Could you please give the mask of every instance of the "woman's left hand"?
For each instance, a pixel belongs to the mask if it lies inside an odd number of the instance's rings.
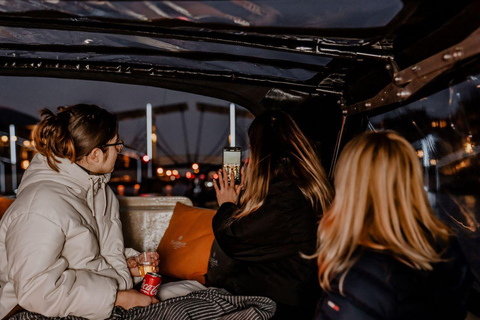
[[[141,276],[138,268],[138,264],[135,256],[127,259],[127,264],[129,268],[130,272],[133,277],[139,277]],[[159,272],[159,255],[156,251],[151,251],[146,253],[148,258],[155,267],[155,272]]]
[[[218,176],[219,174],[218,182],[214,179],[214,186],[219,206],[226,202],[231,202],[237,205],[239,194],[243,188],[243,184],[244,168],[243,166],[241,171],[242,181],[239,185],[235,185],[235,180],[232,172],[230,179],[230,184],[228,181],[228,177],[225,169],[219,170]]]

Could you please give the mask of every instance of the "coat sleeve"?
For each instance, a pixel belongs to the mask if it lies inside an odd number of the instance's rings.
[[[127,266],[125,252],[123,235],[122,230],[122,224],[119,215],[119,208],[118,201],[115,197],[110,189],[107,189],[108,198],[112,200],[110,213],[99,219],[103,219],[102,228],[100,239],[101,246],[100,247],[102,255],[105,259],[116,271],[119,276],[118,287],[119,290],[128,290],[133,288],[133,279]]]
[[[132,248],[125,248],[125,249],[124,253],[126,258],[128,259],[128,258],[136,256],[140,254],[140,252]]]
[[[212,225],[216,240],[221,249],[231,258],[246,261],[262,261],[264,262],[274,260],[297,253],[297,246],[289,240],[288,222],[283,217],[289,214],[277,214],[276,209],[264,205],[254,212],[242,218],[231,221],[232,216],[238,208],[234,203],[224,203],[219,209],[213,219]]]
[[[342,293],[340,290],[340,274],[330,281],[331,291],[326,291],[320,300],[318,306],[318,315],[317,319],[346,320],[353,319],[364,320],[387,319],[409,319],[400,314],[398,308],[401,303],[399,299],[399,288],[395,288],[390,284],[391,279],[400,276],[399,280],[403,282],[408,282],[411,275],[410,273],[398,272],[395,266],[389,263],[390,259],[384,260],[382,255],[372,254],[363,254],[352,267],[348,271],[343,281]],[[424,318],[419,312],[419,320]],[[419,301],[416,297],[413,301]],[[414,307],[413,303],[410,307]]]
[[[74,315],[87,318],[104,319],[109,317],[116,301],[117,284],[115,279],[106,277],[84,270],[75,270],[69,269],[68,262],[62,256],[62,252],[65,241],[65,234],[60,226],[39,214],[29,213],[20,216],[13,221],[8,229],[5,240],[8,263],[8,277],[13,284],[19,305],[27,310],[39,313],[49,317],[65,317],[69,315]]]

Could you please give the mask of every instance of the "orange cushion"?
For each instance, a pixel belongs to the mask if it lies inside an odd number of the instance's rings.
[[[160,257],[160,274],[182,279],[191,280],[196,280],[203,284],[205,283],[205,277],[208,267],[208,261],[212,244],[214,240],[214,236],[212,228],[212,219],[216,212],[214,210],[191,207],[178,202],[175,207],[170,223],[161,241],[157,250]]]
[[[1,219],[3,215],[10,205],[13,203],[14,199],[7,198],[1,197],[0,198],[0,219]]]

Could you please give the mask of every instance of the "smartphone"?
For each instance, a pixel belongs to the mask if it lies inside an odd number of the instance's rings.
[[[241,183],[241,163],[242,151],[240,147],[225,147],[223,150],[223,166],[228,176],[228,180],[230,184],[231,174],[233,172],[236,186]]]

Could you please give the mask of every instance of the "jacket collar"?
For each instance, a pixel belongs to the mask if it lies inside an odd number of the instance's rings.
[[[61,184],[70,189],[80,198],[85,199],[95,217],[95,211],[94,199],[97,193],[101,190],[103,201],[100,202],[105,202],[106,196],[106,184],[110,179],[111,173],[96,175],[88,174],[84,169],[67,159],[61,158],[56,158],[59,173],[50,168],[45,157],[37,153],[32,160],[31,164],[26,171],[18,190],[18,195],[29,185],[36,182],[51,181]]]

